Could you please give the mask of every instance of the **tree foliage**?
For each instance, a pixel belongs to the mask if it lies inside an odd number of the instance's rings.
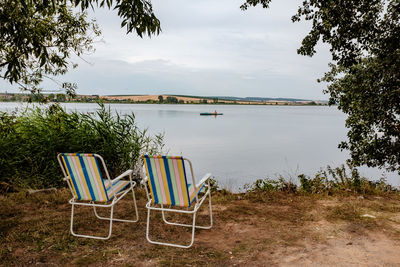
[[[178,103],[178,99],[175,97],[171,96],[167,96],[166,101],[166,103],[176,104]]]
[[[160,30],[160,24],[153,12],[150,0],[53,0],[2,0],[0,4],[0,77],[12,84],[16,83],[23,89],[35,92],[40,90],[39,86],[45,77],[58,82],[54,78],[67,72],[69,68],[78,66],[69,60],[72,55],[80,56],[85,53],[94,51],[93,44],[96,37],[100,35],[100,31],[95,21],[87,18],[87,10],[96,6],[116,9],[122,20],[121,27],[126,27],[127,33],[134,32],[141,37],[145,34],[149,35],[158,34]],[[77,85],[70,83],[58,83],[61,89],[73,92]]]
[[[319,41],[329,44],[333,61],[330,65],[331,69],[321,80],[328,83],[326,93],[330,93],[330,104],[337,104],[339,109],[348,115],[345,125],[349,128],[348,141],[340,143],[339,147],[350,151],[352,163],[358,166],[362,165],[384,167],[392,171],[397,170],[400,174],[400,0],[304,0],[292,18],[293,23],[303,19],[312,22],[312,26],[309,32],[304,38],[300,47],[297,52],[302,55],[313,56],[316,52],[315,48]],[[248,0],[240,7],[244,10],[251,6],[261,5],[268,9],[271,0]]]

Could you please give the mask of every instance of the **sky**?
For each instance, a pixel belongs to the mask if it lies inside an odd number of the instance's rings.
[[[88,15],[95,17],[102,31],[102,36],[95,43],[96,52],[72,60],[80,65],[58,79],[62,81],[74,82],[78,84],[77,94],[98,94],[102,95],[131,94],[180,94],[178,95],[257,97],[283,97],[322,100],[328,99],[328,95],[323,94],[326,85],[316,82],[328,69],[328,63],[331,59],[329,48],[323,44],[317,45],[317,53],[313,58],[297,55],[296,50],[300,46],[302,38],[307,34],[311,27],[309,22],[291,23],[291,16],[296,13],[299,1],[287,0],[274,0],[269,10],[257,7],[243,11],[239,8],[243,0],[152,0],[155,15],[161,20],[162,32],[157,36],[140,38],[134,34],[126,34],[126,29],[120,27],[120,19],[115,11],[97,8]],[[0,80],[0,91],[17,92],[16,88]],[[48,91],[57,86],[51,81],[45,81],[42,87]]]

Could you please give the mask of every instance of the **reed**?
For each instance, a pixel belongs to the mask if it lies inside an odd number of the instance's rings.
[[[62,174],[56,158],[58,152],[95,153],[102,155],[109,169],[110,175],[114,177],[127,169],[134,168],[140,153],[155,153],[163,148],[163,135],[150,135],[146,129],[139,129],[136,123],[134,114],[122,115],[112,112],[101,103],[99,103],[99,109],[93,114],[86,114],[78,112],[68,112],[58,105],[52,105],[46,108],[40,107],[28,109],[21,114],[0,112],[0,190],[5,191],[15,191],[28,188],[34,188],[61,187],[66,185],[62,180]]]

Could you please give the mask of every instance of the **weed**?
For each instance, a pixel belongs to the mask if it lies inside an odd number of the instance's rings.
[[[342,166],[334,168],[327,166],[327,168],[316,173],[314,177],[310,177],[303,174],[298,175],[299,184],[296,184],[291,181],[288,181],[281,176],[277,179],[266,178],[257,180],[252,184],[245,185],[244,189],[246,193],[285,192],[292,193],[321,194],[330,195],[339,193],[354,194],[375,194],[377,195],[392,192],[397,192],[397,189],[388,184],[384,176],[377,181],[373,181],[361,176],[356,168],[350,165],[347,166],[343,165]]]

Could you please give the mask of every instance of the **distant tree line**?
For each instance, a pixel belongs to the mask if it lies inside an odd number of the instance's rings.
[[[170,104],[183,104],[186,102],[183,100],[179,100],[175,97],[171,96],[167,96],[165,100],[164,101],[164,97],[161,95],[159,95],[158,98],[159,103]]]

